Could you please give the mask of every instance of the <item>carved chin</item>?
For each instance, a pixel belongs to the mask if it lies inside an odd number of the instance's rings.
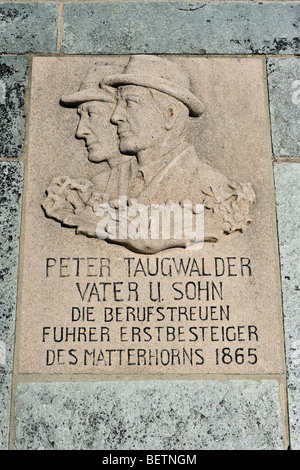
[[[89,149],[88,152],[88,160],[92,162],[97,163],[107,160],[107,152],[104,153],[102,148],[102,152],[97,148],[94,149]]]
[[[120,152],[125,153],[133,154],[132,153],[134,152],[132,148],[132,145],[129,145],[128,142],[122,139],[121,141],[120,139],[119,148]]]
[[[128,136],[119,136],[119,149],[122,153],[131,154],[135,154],[139,149],[135,138],[131,135],[126,135]]]

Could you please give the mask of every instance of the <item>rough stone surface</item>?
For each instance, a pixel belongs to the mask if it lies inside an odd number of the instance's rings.
[[[68,53],[102,53],[106,54],[147,53],[171,53],[266,54],[296,53],[299,49],[299,4],[290,2],[253,3],[247,2],[189,2],[116,2],[103,3],[92,3],[64,4],[64,29],[63,52]]]
[[[300,280],[300,245],[299,241],[300,221],[299,195],[300,193],[300,165],[297,163],[282,163],[275,166],[275,175],[277,206],[278,226],[279,231],[280,253],[282,275],[283,307],[285,331],[288,377],[289,411],[291,439],[291,448],[295,450],[300,450],[300,424],[299,415],[300,393],[300,373],[299,369],[300,359],[300,319],[299,314]]]
[[[27,383],[19,384],[17,394],[17,412],[15,449],[65,449],[144,450],[239,449],[283,449],[283,438],[278,383],[272,380],[254,381],[239,380],[222,383],[217,381],[108,382],[104,383]]]
[[[300,117],[300,58],[290,58],[286,59],[269,59],[267,67],[268,71],[268,76],[272,133],[273,150],[276,157],[300,157],[300,129],[299,125]]]
[[[15,315],[17,287],[18,254],[21,199],[23,172],[23,165],[19,162],[0,162],[0,266],[0,351],[0,449],[7,448],[9,419],[10,409],[11,379],[13,355],[14,337]]]
[[[56,52],[57,42],[57,24],[58,8],[57,4],[45,3],[0,3],[0,53],[14,53],[19,54],[33,52],[52,53]]]
[[[21,157],[22,155],[25,132],[25,118],[24,109],[25,89],[27,82],[27,72],[28,62],[26,57],[14,57],[1,57],[0,60],[0,157],[4,158],[11,157]]]

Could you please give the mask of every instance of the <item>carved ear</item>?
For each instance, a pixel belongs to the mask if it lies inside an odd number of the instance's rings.
[[[166,117],[166,121],[165,126],[166,130],[170,130],[173,126],[174,125],[177,113],[176,107],[177,106],[172,103],[167,107]]]

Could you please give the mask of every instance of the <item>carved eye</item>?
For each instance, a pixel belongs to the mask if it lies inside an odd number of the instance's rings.
[[[125,108],[130,108],[134,107],[134,106],[137,102],[137,101],[131,98],[128,98],[125,100],[126,102]]]

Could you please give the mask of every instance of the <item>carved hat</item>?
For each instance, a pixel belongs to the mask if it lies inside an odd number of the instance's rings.
[[[101,84],[117,87],[124,85],[136,85],[155,89],[170,95],[176,98],[185,104],[188,108],[192,117],[199,117],[203,112],[204,106],[200,101],[190,90],[190,81],[186,72],[173,62],[156,56],[139,55],[131,57],[123,73],[105,77]]]
[[[111,75],[123,70],[120,66],[105,63],[103,64],[96,64],[90,68],[87,74],[81,84],[78,91],[68,94],[63,95],[60,100],[60,103],[71,106],[77,106],[83,102],[94,101],[115,102],[115,89],[111,87],[101,87],[101,84],[106,75]]]

